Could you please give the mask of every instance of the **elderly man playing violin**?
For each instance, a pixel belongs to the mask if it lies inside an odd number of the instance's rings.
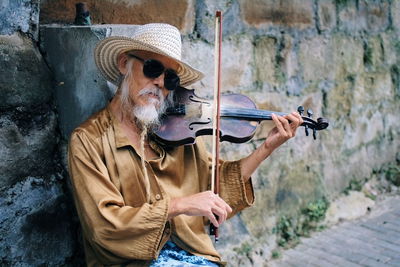
[[[100,41],[95,50],[95,63],[106,79],[118,86],[117,92],[106,108],[95,114],[72,132],[69,145],[69,167],[75,203],[82,227],[86,261],[88,266],[219,266],[224,265],[205,228],[209,221],[217,227],[226,220],[253,203],[254,197],[250,176],[255,170],[275,149],[294,136],[298,127],[304,121],[295,111],[285,117],[273,115],[275,125],[262,145],[247,157],[237,161],[220,161],[220,191],[219,196],[210,191],[210,157],[200,139],[194,144],[174,147],[164,147],[150,137],[160,124],[160,117],[173,100],[174,90],[179,86],[185,87],[201,79],[203,74],[181,61],[181,38],[178,29],[170,25],[154,23],[139,26],[131,37],[110,37]]]

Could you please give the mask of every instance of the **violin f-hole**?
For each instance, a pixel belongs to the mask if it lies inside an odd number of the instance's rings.
[[[203,121],[203,122],[200,121],[192,122],[189,124],[189,128],[190,130],[194,130],[194,127],[192,126],[197,125],[203,125],[211,123],[211,118],[207,118],[207,121]]]

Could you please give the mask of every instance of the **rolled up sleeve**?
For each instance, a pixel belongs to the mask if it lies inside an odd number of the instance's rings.
[[[251,178],[245,182],[241,174],[241,160],[237,161],[222,161],[220,168],[220,197],[226,201],[230,205],[233,210],[229,217],[229,218],[233,216],[240,211],[250,206],[254,203],[254,193]]]
[[[131,259],[138,259],[147,260],[156,258],[158,249],[168,217],[169,198],[165,198],[150,204],[146,203],[138,207],[129,206],[125,204],[123,196],[111,179],[99,147],[82,132],[74,132],[70,140],[68,161],[75,203],[85,236],[97,257],[102,260],[104,264],[114,264]]]

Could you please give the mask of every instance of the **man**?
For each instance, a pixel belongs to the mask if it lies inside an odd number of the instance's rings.
[[[186,86],[201,79],[203,74],[181,61],[181,39],[179,31],[173,26],[165,24],[148,24],[139,27],[132,37],[110,37],[100,42],[95,49],[96,64],[106,79],[118,85],[117,93],[108,106],[81,125],[71,135],[69,151],[69,164],[75,200],[83,231],[86,259],[88,266],[141,266],[150,264],[154,266],[216,266],[222,261],[205,229],[208,220],[217,227],[227,219],[253,203],[254,199],[250,176],[255,170],[276,148],[295,135],[296,129],[302,122],[301,117],[295,112],[285,117],[273,116],[275,127],[269,134],[265,142],[249,156],[238,161],[220,161],[221,180],[219,197],[210,191],[210,160],[202,142],[198,139],[197,144],[166,149],[149,139],[149,134],[160,124],[159,117],[171,103],[174,90],[179,85]]]

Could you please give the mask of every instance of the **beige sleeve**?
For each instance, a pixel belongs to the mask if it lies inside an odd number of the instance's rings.
[[[229,218],[245,208],[251,206],[254,202],[254,192],[252,184],[251,178],[245,182],[241,174],[241,161],[222,161],[220,165],[220,197],[226,201],[231,207],[233,211],[229,216]]]
[[[129,259],[141,259],[146,260],[156,258],[158,247],[167,221],[169,201],[168,197],[150,204],[146,203],[139,207],[126,206],[122,195],[111,181],[105,164],[102,159],[101,153],[87,137],[84,132],[74,132],[71,137],[69,145],[69,170],[72,183],[75,202],[85,237],[96,254],[106,264],[114,264]]]

